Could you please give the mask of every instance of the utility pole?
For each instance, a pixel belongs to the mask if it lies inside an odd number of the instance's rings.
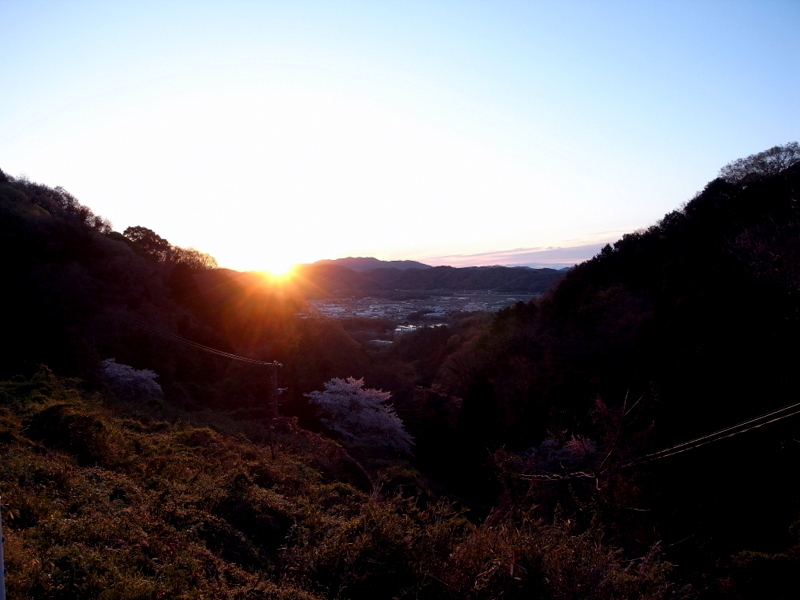
[[[267,400],[267,437],[272,459],[274,461],[276,456],[274,434],[274,428],[275,420],[278,415],[278,398],[277,375],[277,370],[282,364],[277,362],[273,362],[268,365],[269,372],[268,377],[269,397]]]
[[[276,418],[279,414],[278,399],[277,372],[278,368],[282,366],[282,363],[274,362],[268,366],[269,371],[268,378],[269,395],[268,402],[268,415],[270,419]]]

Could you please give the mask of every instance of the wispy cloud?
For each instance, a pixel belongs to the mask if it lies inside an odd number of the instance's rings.
[[[560,268],[580,263],[593,257],[607,244],[616,241],[625,231],[619,232],[605,232],[592,237],[588,239],[565,241],[563,246],[555,246],[511,249],[472,254],[459,254],[422,258],[422,262],[433,265],[449,265],[459,267],[493,265],[523,265],[527,266]],[[585,242],[581,244],[574,244],[581,241]],[[591,238],[591,243],[586,243]]]

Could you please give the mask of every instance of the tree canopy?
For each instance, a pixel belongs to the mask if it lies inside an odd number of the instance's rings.
[[[133,226],[125,229],[123,236],[129,241],[145,256],[157,262],[167,262],[177,264],[183,264],[191,268],[200,269],[208,269],[219,268],[216,259],[212,256],[192,248],[183,248],[173,245],[167,240],[148,228],[141,226]]]
[[[767,150],[733,161],[725,166],[720,171],[719,176],[729,182],[734,183],[748,182],[777,174],[800,162],[800,145],[796,142],[791,142],[786,144],[773,147]]]

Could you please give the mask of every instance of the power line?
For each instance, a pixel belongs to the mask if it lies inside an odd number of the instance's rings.
[[[277,368],[284,366],[278,361],[266,362],[223,351],[192,341],[129,316],[113,311],[107,313],[121,321],[150,332],[163,338],[212,354],[233,360],[255,365],[271,367],[269,371],[269,387],[270,391],[268,407],[272,418],[278,417],[278,405]]]
[[[640,457],[627,462],[620,467],[626,468],[669,457],[678,454],[770,424],[795,415],[800,414],[800,402],[786,406],[736,424],[693,439]],[[517,477],[528,480],[558,481],[572,479],[598,479],[598,473],[583,471],[572,471],[574,472],[560,473],[518,474]],[[793,411],[783,415],[787,411]]]
[[[796,403],[760,416],[714,432],[638,458],[623,465],[623,467],[632,466],[665,458],[743,433],[795,415],[800,414],[800,403]],[[793,412],[776,416],[788,410],[793,410]],[[742,429],[746,424],[751,426]],[[765,421],[770,417],[775,417]]]
[[[219,350],[187,339],[134,318],[119,313],[114,311],[107,312],[119,320],[148,331],[163,338],[176,342],[216,355],[233,360],[257,365],[277,367],[283,367],[282,363],[275,361],[270,362],[262,361]]]
[[[651,456],[676,449],[682,446],[690,445],[705,439],[713,437],[723,433],[737,429],[743,426],[778,414],[782,412],[800,407],[800,403],[796,403],[769,412],[764,414],[734,425],[694,439],[689,441],[678,444],[669,448],[658,451],[647,456]]]

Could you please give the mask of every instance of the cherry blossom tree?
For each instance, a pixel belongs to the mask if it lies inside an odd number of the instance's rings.
[[[162,387],[154,380],[158,375],[153,371],[148,369],[138,370],[130,366],[116,362],[114,358],[110,358],[101,362],[101,377],[118,396],[129,399],[144,398],[163,395]]]
[[[414,439],[405,430],[402,422],[392,406],[387,403],[391,397],[391,393],[376,389],[364,388],[364,380],[349,377],[346,379],[334,378],[324,384],[326,390],[312,392],[306,395],[314,405],[318,407],[320,420],[330,429],[347,440],[360,443],[390,446],[400,452],[410,454]]]

